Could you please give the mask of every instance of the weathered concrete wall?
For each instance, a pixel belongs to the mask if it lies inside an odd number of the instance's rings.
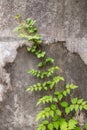
[[[77,89],[78,96],[83,97],[87,100],[87,87],[86,89],[87,83],[87,27],[87,0],[49,0],[11,0],[1,0],[0,3],[0,101],[1,107],[0,105],[1,110],[0,115],[1,116],[0,121],[0,130],[35,130],[35,124],[34,119],[37,112],[40,108],[36,108],[35,104],[36,100],[40,94],[36,94],[26,93],[25,90],[27,86],[35,82],[33,78],[27,74],[27,70],[35,66],[37,62],[34,57],[26,52],[25,47],[19,49],[17,48],[21,47],[25,45],[31,46],[31,44],[18,38],[16,34],[14,34],[13,29],[17,24],[14,20],[14,14],[19,13],[25,18],[30,17],[37,21],[37,25],[42,36],[44,45],[45,45],[45,49],[49,51],[48,55],[54,57],[54,59],[59,59],[55,62],[62,67],[62,74],[65,76],[66,82],[72,82],[80,86],[78,91]]]
[[[87,37],[87,0],[49,0],[26,0],[1,0],[0,3],[0,34],[1,40],[4,37],[15,37],[14,33],[13,32],[13,28],[14,28],[16,24],[14,20],[14,16],[16,13],[20,13],[24,18],[31,17],[31,18],[36,20],[39,28],[40,33],[42,34],[43,38],[45,41],[45,43],[52,43],[55,41],[66,41],[66,45],[68,49],[72,52],[76,52],[79,54],[86,64],[87,64],[87,41],[86,43]]]
[[[6,129],[13,130],[35,130],[35,117],[40,108],[36,107],[36,102],[38,99],[39,96],[40,98],[43,94],[42,92],[38,93],[28,93],[25,91],[27,87],[27,86],[31,85],[37,81],[37,80],[28,74],[27,73],[28,70],[32,68],[36,68],[36,66],[38,62],[34,56],[26,51],[26,47],[22,47],[24,48],[18,49],[18,53],[14,62],[15,63],[9,64],[7,64],[5,68],[10,75],[11,79],[12,90],[11,92],[6,94],[7,98],[3,107],[3,108],[0,113],[0,129],[3,130],[8,130]],[[57,64],[62,67],[61,74],[62,75],[63,75],[68,83],[73,83],[77,85],[79,85],[79,89],[78,90],[77,89],[75,94],[86,99],[87,99],[87,87],[86,89],[87,82],[86,77],[87,79],[87,66],[85,65],[77,54],[72,54],[65,48],[64,48],[62,44],[57,43],[55,44],[48,45],[44,48],[47,50],[49,56],[53,57],[56,61],[56,65]],[[65,83],[61,85],[62,88]],[[80,75],[83,74],[85,75]]]

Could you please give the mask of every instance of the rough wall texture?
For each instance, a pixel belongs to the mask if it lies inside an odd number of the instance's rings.
[[[56,59],[59,59],[55,62],[60,65],[63,71],[62,74],[64,75],[67,82],[72,82],[80,86],[79,90],[77,91],[79,96],[83,97],[87,100],[87,87],[86,89],[87,83],[87,27],[87,0],[31,0],[0,0],[0,101],[1,107],[0,105],[1,110],[0,115],[1,116],[0,121],[0,130],[35,130],[35,123],[33,122],[36,114],[38,110],[35,105],[36,100],[40,95],[36,94],[26,93],[25,91],[26,87],[34,82],[34,79],[27,74],[27,70],[35,66],[37,62],[34,57],[28,54],[27,53],[24,47],[22,49],[18,49],[20,46],[27,45],[31,46],[31,43],[26,43],[26,41],[21,40],[17,38],[16,34],[13,33],[13,29],[17,24],[14,20],[14,16],[16,13],[20,13],[24,19],[28,17],[34,19],[38,22],[36,23],[43,38],[43,42],[47,51],[50,47],[48,54]],[[57,43],[60,41],[61,45]],[[17,48],[18,52],[17,54]]]
[[[14,20],[14,16],[16,13],[20,13],[24,18],[31,17],[31,18],[36,20],[39,28],[39,30],[43,37],[45,41],[45,43],[54,43],[54,41],[66,41],[66,45],[68,49],[72,52],[76,52],[79,54],[86,64],[87,64],[87,41],[86,43],[87,37],[87,0],[45,0],[5,0],[1,0],[0,3],[0,33],[1,39],[6,36],[12,38],[10,37],[15,37],[13,31],[14,26],[16,25]]]

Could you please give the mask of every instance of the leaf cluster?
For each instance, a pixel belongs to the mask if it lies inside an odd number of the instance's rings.
[[[60,69],[59,66],[54,66],[54,59],[50,57],[46,57],[46,52],[41,50],[41,48],[40,47],[42,42],[41,37],[37,32],[38,30],[35,25],[35,21],[29,18],[27,18],[24,22],[21,17],[21,16],[17,14],[15,17],[15,19],[19,20],[19,26],[14,30],[17,31],[19,34],[19,36],[25,39],[34,43],[32,47],[31,48],[27,47],[27,51],[34,54],[40,61],[37,66],[38,66],[38,70],[32,69],[28,71],[28,73],[39,78],[43,80],[43,82],[34,84],[33,85],[28,87],[27,90],[28,91],[45,91],[54,90],[52,91],[51,91],[50,95],[45,95],[38,100],[37,102],[37,106],[43,104],[45,104],[45,107],[37,114],[36,121],[40,121],[39,122],[37,129],[38,130],[81,130],[79,123],[77,120],[75,120],[73,116],[71,118],[70,114],[73,112],[74,112],[74,116],[76,111],[82,111],[83,109],[87,110],[87,101],[84,101],[84,99],[80,99],[77,97],[68,99],[70,100],[68,102],[65,97],[69,96],[70,97],[72,90],[74,90],[78,88],[79,87],[73,84],[67,84],[63,90],[59,90],[55,88],[59,86],[58,85],[59,81],[64,81],[64,79],[61,75],[55,76],[55,72]],[[85,123],[84,126],[85,130],[87,130],[87,123]],[[49,64],[53,66],[47,69],[46,68],[48,64],[49,66]]]
[[[26,39],[28,41],[35,42],[33,43],[40,44],[42,42],[41,37],[38,33],[37,35],[37,28],[35,26],[35,22],[37,21],[31,20],[33,19],[27,18],[24,22],[24,19],[23,21],[21,17],[18,13],[15,17],[16,20],[19,20],[19,26],[15,28],[15,30],[13,31],[18,32],[19,37]]]
[[[40,77],[42,79],[45,77],[49,78],[51,75],[52,77],[52,75],[55,71],[59,69],[59,67],[57,66],[55,66],[48,69],[48,70],[43,72],[43,71],[32,69],[27,72],[31,74],[32,74],[32,75],[37,77],[38,79]]]

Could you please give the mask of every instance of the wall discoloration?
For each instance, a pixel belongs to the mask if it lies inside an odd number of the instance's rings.
[[[26,41],[22,40],[18,42],[17,41],[13,41],[9,42],[10,41],[6,42],[7,41],[3,42],[1,40],[0,47],[0,100],[1,98],[0,102],[2,102],[3,104],[3,102],[6,97],[5,97],[8,91],[11,91],[10,75],[9,72],[8,74],[4,68],[7,63],[11,63],[14,62],[15,59],[17,54],[17,50],[18,48],[24,46],[22,45],[32,46],[32,43],[27,43]]]
[[[54,0],[43,0],[20,0],[1,0],[0,5],[0,37],[14,37],[17,35],[14,35],[13,30],[14,28],[17,24],[14,19],[14,15],[17,13],[20,13],[23,17],[24,19],[28,17],[30,17],[38,22],[36,23],[39,29],[39,31],[42,36],[44,40],[44,43],[54,43],[54,41],[66,41],[65,45],[68,49],[69,51],[78,53],[86,65],[87,63],[87,12],[87,0]]]
[[[25,91],[27,87],[27,86],[31,85],[37,81],[37,79],[28,74],[27,71],[32,68],[36,68],[38,62],[34,56],[26,51],[26,47],[25,47],[18,49],[17,57],[16,58],[13,64],[7,64],[5,68],[10,75],[11,77],[12,91],[9,95],[8,97],[5,105],[2,112],[0,114],[1,118],[0,119],[0,128],[3,128],[3,130],[8,130],[6,129],[15,130],[23,130],[21,129],[28,130],[35,130],[36,126],[36,124],[35,119],[36,115],[41,108],[42,107],[36,107],[36,102],[40,96],[41,97],[43,94],[43,92],[38,93],[33,93],[29,92],[29,93]],[[76,90],[76,93],[72,92],[74,93],[70,96],[76,95],[83,98],[87,99],[87,93],[86,95],[87,89],[86,87],[85,87],[87,83],[87,68],[78,55],[70,53],[63,45],[63,44],[56,43],[56,44],[47,45],[42,47],[47,51],[47,55],[53,57],[56,61],[55,65],[56,64],[60,66],[61,66],[60,74],[64,76],[65,77],[65,81],[62,85],[61,83],[61,87],[64,87],[65,83],[73,83],[79,86],[79,89]],[[84,73],[84,75],[80,75],[83,73]],[[3,119],[3,124],[2,122]],[[85,93],[84,91],[85,89]],[[10,116],[9,114],[10,112]]]
[[[74,83],[80,86],[74,95],[80,96],[87,99],[87,94],[86,96],[87,90],[86,86],[87,84],[87,28],[87,0],[54,0],[31,0],[1,0],[0,3],[0,101],[1,107],[0,117],[1,115],[0,122],[0,130],[35,130],[36,125],[34,121],[36,114],[40,108],[36,108],[36,100],[40,95],[33,93],[33,95],[30,93],[26,93],[25,90],[28,86],[35,82],[33,78],[27,74],[27,70],[36,67],[37,62],[35,58],[31,55],[26,52],[24,45],[32,46],[32,43],[27,43],[26,41],[19,39],[13,30],[17,24],[14,20],[14,15],[19,12],[23,16],[23,20],[29,17],[37,21],[36,24],[43,39],[43,44],[48,53],[48,55],[53,57],[55,59],[59,59],[55,62],[62,67],[61,75],[63,74],[67,82]],[[17,48],[23,47],[20,49]],[[46,45],[49,44],[49,48],[48,45]]]

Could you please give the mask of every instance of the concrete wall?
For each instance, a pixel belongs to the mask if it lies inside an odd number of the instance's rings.
[[[26,73],[31,67],[36,67],[37,62],[34,56],[27,53],[26,49],[26,45],[31,46],[31,43],[27,43],[26,41],[19,39],[13,31],[14,27],[18,24],[14,20],[14,15],[19,12],[25,20],[28,16],[37,21],[36,24],[42,36],[43,40],[43,46],[45,50],[47,50],[49,56],[52,56],[56,60],[56,64],[60,65],[62,69],[61,73],[65,78],[67,83],[74,83],[79,86],[79,89],[73,94],[83,98],[87,99],[87,42],[87,4],[87,0],[31,0],[1,0],[0,3],[0,105],[0,110],[1,108],[0,114],[1,118],[0,119],[0,130],[35,130],[36,125],[34,121],[36,113],[41,109],[36,107],[36,99],[43,94],[35,93],[26,93],[25,91],[28,85],[30,85],[36,81],[36,80]]]

